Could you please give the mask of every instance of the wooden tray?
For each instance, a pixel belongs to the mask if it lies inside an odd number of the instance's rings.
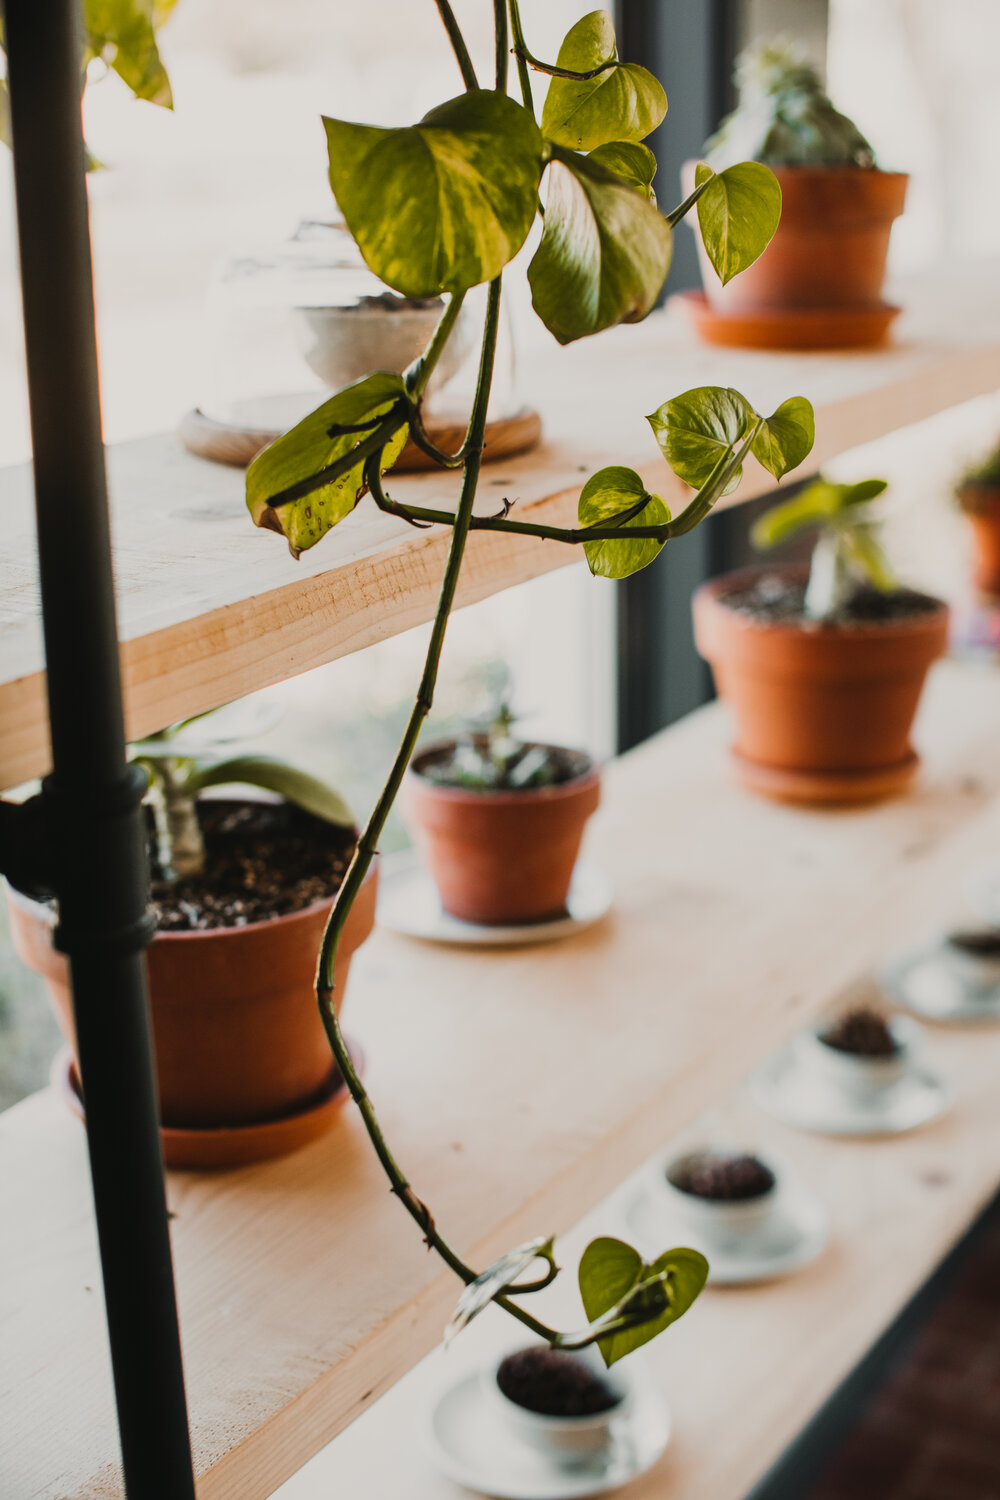
[[[207,416],[196,407],[186,413],[179,424],[179,435],[186,448],[196,456],[237,467],[246,467],[260,451],[281,435],[279,431],[225,424]],[[513,416],[486,424],[484,462],[489,463],[521,454],[535,447],[540,440],[542,429],[539,413],[529,408],[524,408]],[[451,453],[460,448],[465,435],[464,424],[429,424],[427,430],[432,442],[444,452]],[[435,469],[435,463],[409,440],[394,467],[395,471],[411,472]]]

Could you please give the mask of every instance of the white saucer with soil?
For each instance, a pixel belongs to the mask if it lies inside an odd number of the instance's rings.
[[[932,943],[907,952],[894,959],[883,972],[882,984],[892,998],[911,1012],[931,1021],[965,1023],[1000,1021],[1000,928],[982,928],[956,929],[941,935]]]
[[[713,1148],[657,1159],[624,1209],[631,1232],[650,1253],[666,1242],[689,1242],[709,1259],[709,1283],[734,1285],[779,1278],[812,1262],[825,1250],[829,1235],[829,1219],[823,1203],[789,1178],[774,1163],[748,1153]]]
[[[660,1457],[670,1437],[670,1414],[659,1392],[639,1375],[633,1357],[606,1370],[597,1350],[570,1353],[530,1344],[481,1369],[467,1370],[438,1391],[428,1413],[425,1436],[432,1460],[446,1476],[472,1490],[504,1500],[572,1500],[618,1488],[644,1472]]]
[[[753,1076],[753,1092],[761,1107],[787,1124],[829,1135],[872,1136],[905,1132],[936,1119],[948,1106],[948,1096],[940,1079],[919,1062],[920,1031],[912,1020],[897,1016],[888,1021],[876,1011],[864,1006],[800,1035],[792,1044],[768,1060]]]
[[[612,887],[609,878],[595,866],[582,859],[575,868],[565,912],[542,922],[512,926],[491,926],[464,921],[445,912],[430,874],[410,854],[386,859],[382,870],[377,918],[379,925],[397,933],[431,942],[476,947],[533,945],[569,937],[590,927],[606,915],[612,904]]]

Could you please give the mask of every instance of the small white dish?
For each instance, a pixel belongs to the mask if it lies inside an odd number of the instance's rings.
[[[914,1022],[896,1015],[886,1022],[897,1049],[889,1056],[867,1056],[849,1052],[827,1044],[823,1038],[836,1022],[831,1019],[805,1031],[793,1043],[805,1073],[827,1088],[856,1100],[861,1105],[876,1104],[879,1098],[894,1088],[912,1071],[919,1048],[920,1034]]]
[[[841,1089],[820,1071],[803,1064],[802,1049],[793,1043],[766,1061],[752,1076],[752,1091],[760,1107],[786,1124],[824,1134],[859,1137],[898,1134],[921,1126],[939,1117],[950,1103],[943,1081],[923,1068],[913,1067],[889,1087],[865,1093]]]
[[[469,1489],[502,1500],[576,1500],[618,1488],[648,1470],[662,1454],[669,1440],[671,1427],[668,1407],[655,1387],[637,1379],[629,1406],[611,1425],[610,1441],[603,1451],[588,1461],[567,1464],[514,1437],[486,1392],[481,1371],[469,1369],[437,1392],[428,1412],[423,1431],[429,1457],[447,1477]]]
[[[766,1204],[767,1211],[740,1236],[713,1234],[710,1221],[696,1229],[691,1218],[677,1217],[677,1199],[691,1196],[668,1188],[663,1161],[644,1175],[635,1193],[625,1204],[624,1214],[629,1228],[643,1254],[653,1257],[674,1244],[687,1243],[705,1254],[709,1262],[708,1283],[718,1285],[738,1285],[777,1279],[810,1264],[824,1251],[829,1239],[829,1218],[826,1208],[817,1197],[779,1173],[774,1191],[754,1202]],[[709,1206],[734,1208],[739,1204],[717,1204]]]
[[[410,854],[386,862],[382,874],[377,917],[380,924],[391,931],[431,942],[469,946],[515,946],[544,943],[568,937],[586,929],[606,915],[612,904],[612,886],[606,875],[585,860],[579,861],[574,872],[565,914],[544,922],[512,926],[487,926],[463,921],[444,912],[433,880]]]
[[[654,1179],[668,1202],[669,1217],[698,1241],[697,1249],[710,1245],[714,1250],[738,1252],[741,1246],[764,1230],[772,1217],[778,1196],[778,1173],[768,1162],[761,1160],[761,1164],[772,1176],[771,1188],[754,1197],[740,1200],[723,1200],[704,1197],[687,1191],[678,1185],[687,1169],[701,1157],[735,1154],[721,1148],[705,1147],[662,1160]]]
[[[612,1447],[615,1433],[629,1417],[634,1401],[636,1382],[629,1369],[620,1364],[607,1370],[598,1351],[588,1348],[572,1356],[586,1365],[592,1373],[599,1377],[617,1398],[616,1404],[604,1411],[585,1416],[556,1417],[533,1411],[508,1398],[501,1388],[497,1378],[502,1360],[487,1366],[481,1372],[485,1397],[493,1406],[499,1421],[505,1425],[516,1440],[537,1450],[554,1462],[573,1467],[590,1464],[606,1455]]]
[[[881,976],[882,986],[893,999],[911,1012],[928,1020],[943,1022],[988,1022],[1000,1020],[1000,972],[991,981],[988,967],[959,952],[942,936],[932,943],[898,956],[884,970]]]

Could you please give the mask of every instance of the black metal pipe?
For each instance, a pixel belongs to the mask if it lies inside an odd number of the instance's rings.
[[[134,1500],[195,1500],[170,1250],[143,950],[151,935],[147,911],[147,864],[140,806],[142,779],[126,762],[97,372],[92,276],[80,103],[82,87],[78,0],[5,0],[5,27],[29,390],[53,771],[42,790],[55,859],[53,886],[60,904],[57,942],[69,959],[126,1491]]]

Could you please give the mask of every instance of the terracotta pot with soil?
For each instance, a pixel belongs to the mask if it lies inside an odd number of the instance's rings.
[[[1000,596],[1000,471],[996,479],[969,478],[958,487],[957,496],[968,523],[973,542],[973,581],[976,588],[987,595]],[[1000,459],[996,459],[996,467],[1000,470]]]
[[[415,757],[406,778],[403,807],[418,847],[436,885],[444,911],[463,921],[491,926],[518,925],[547,921],[564,912],[586,822],[599,805],[600,771],[587,754],[554,746],[518,745],[518,752],[549,768],[544,784],[513,784],[502,776],[497,785],[484,785],[479,775],[454,772],[455,760],[466,750],[472,757],[489,756],[489,736],[477,735],[464,744],[452,740],[428,747]]]
[[[805,571],[796,569],[781,573],[745,571],[714,580],[698,589],[693,603],[698,652],[710,662],[718,693],[733,707],[737,728],[734,757],[739,777],[748,787],[780,799],[809,802],[850,802],[881,797],[904,787],[920,764],[909,737],[927,671],[947,647],[948,613],[943,602],[913,591],[901,591],[888,606],[881,595],[864,596],[838,621],[818,625],[804,616]]]
[[[903,211],[908,175],[876,168],[871,147],[853,123],[834,109],[815,71],[785,47],[771,43],[742,56],[737,65],[739,105],[705,148],[709,163],[719,172],[747,158],[767,165],[781,188],[781,218],[772,240],[756,261],[723,286],[698,240],[705,294],[684,294],[701,336],[712,343],[767,348],[821,348],[866,346],[882,342],[898,309],[881,300],[892,223]],[[695,188],[696,161],[685,163],[682,176],[685,197]]]
[[[867,516],[867,503],[885,488],[882,480],[836,486],[821,480],[760,519],[752,533],[758,546],[784,540],[804,525],[822,526],[811,568],[748,570],[710,581],[698,590],[693,601],[696,645],[711,665],[719,695],[730,703],[736,720],[735,763],[740,780],[754,790],[781,799],[816,803],[864,801],[896,792],[910,781],[919,763],[909,737],[928,668],[947,646],[948,609],[939,599],[894,585]]]
[[[229,1167],[286,1153],[328,1130],[346,1093],[332,1058],[312,989],[316,958],[327,916],[353,850],[355,835],[283,802],[210,799],[197,804],[206,851],[205,871],[171,885],[154,879],[152,895],[160,929],[148,951],[150,998],[165,1154],[169,1166]],[[75,1048],[67,963],[52,946],[53,909],[8,891],[14,945],[20,957],[46,979],[66,1041]],[[350,913],[338,959],[338,1008],[342,1000],[352,956],[373,929],[377,877],[373,869]]]

